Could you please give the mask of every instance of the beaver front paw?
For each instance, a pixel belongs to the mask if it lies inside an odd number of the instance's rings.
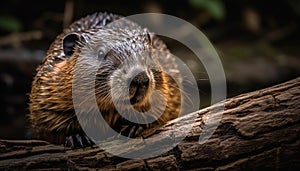
[[[142,133],[145,128],[141,126],[137,125],[125,125],[127,126],[123,126],[123,127],[120,131],[120,135],[121,135],[131,138],[141,137],[142,135]]]
[[[69,147],[73,149],[80,148],[91,147],[95,144],[87,135],[83,134],[74,134],[76,135],[71,135],[66,137],[65,142],[65,147]]]

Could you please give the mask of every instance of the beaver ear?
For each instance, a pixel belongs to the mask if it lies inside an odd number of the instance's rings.
[[[63,38],[63,50],[66,57],[67,57],[71,56],[74,52],[75,48],[75,46],[78,42],[80,40],[79,35],[80,34],[75,33],[71,33],[67,35]]]

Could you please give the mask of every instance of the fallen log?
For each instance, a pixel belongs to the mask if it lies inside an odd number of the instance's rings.
[[[192,129],[180,143],[167,152],[150,158],[142,158],[130,159],[117,156],[107,152],[101,148],[89,148],[73,150],[65,148],[61,146],[49,144],[48,142],[37,140],[0,140],[0,170],[59,170],[63,169],[78,170],[96,169],[103,170],[127,170],[136,169],[155,170],[159,169],[164,170],[275,170],[300,170],[300,77],[290,81],[268,88],[261,90],[240,95],[196,112],[182,117],[170,122],[159,129],[155,133],[165,135],[152,138],[151,140],[141,140],[141,144],[133,146],[129,143],[125,143],[121,145],[117,143],[108,144],[104,147],[119,148],[121,154],[128,154],[141,151],[151,153],[159,150],[162,148],[155,148],[158,142],[166,141],[176,139],[176,135],[180,134],[188,124],[192,124]],[[206,123],[203,121],[209,117],[215,117],[210,113],[221,106],[225,106],[222,118],[213,134],[208,140],[203,143],[199,143],[199,137],[203,131]],[[175,136],[169,136],[171,128],[177,133]],[[186,122],[195,116],[194,122]],[[147,150],[150,144],[152,148]],[[176,122],[176,128],[173,127]]]

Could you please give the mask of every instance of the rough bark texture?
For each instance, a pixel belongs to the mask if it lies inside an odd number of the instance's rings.
[[[166,170],[276,170],[300,170],[300,77],[285,83],[265,89],[245,94],[226,100],[225,103],[220,103],[191,114],[184,116],[174,121],[172,121],[155,132],[162,135],[155,138],[143,141],[138,145],[133,146],[125,143],[120,146],[115,145],[119,143],[107,144],[112,148],[119,148],[121,154],[136,152],[147,152],[146,148],[152,147],[149,152],[153,152],[162,150],[156,146],[160,142],[175,139],[183,134],[189,124],[193,124],[192,129],[188,134],[183,141],[170,151],[152,158],[142,159],[127,159],[110,154],[99,148],[91,148],[72,150],[66,149],[62,146],[53,145],[43,141],[35,140],[0,140],[0,170],[26,170],[24,169],[32,170],[36,169],[41,170],[59,170],[63,169],[78,170],[84,170],[92,168],[97,168],[100,170],[123,170],[138,169],[155,170],[159,169]],[[218,127],[212,136],[203,144],[199,144],[199,136],[202,132],[205,125],[204,119],[216,116],[211,114],[214,110],[225,105],[225,109]],[[169,130],[174,130],[175,125],[175,130],[171,136]],[[189,122],[195,115],[196,119],[192,122]],[[175,121],[179,121],[177,125]]]

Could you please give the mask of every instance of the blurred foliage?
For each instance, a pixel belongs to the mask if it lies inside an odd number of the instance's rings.
[[[300,1],[298,0],[288,0],[288,2],[293,10],[296,14],[299,18],[300,16]]]
[[[224,18],[225,16],[225,7],[223,2],[221,1],[223,0],[189,0],[189,1],[192,6],[206,10],[213,18],[220,20]]]
[[[21,30],[22,26],[21,22],[15,18],[11,16],[1,15],[0,16],[0,30],[2,30],[8,32],[17,32]]]

